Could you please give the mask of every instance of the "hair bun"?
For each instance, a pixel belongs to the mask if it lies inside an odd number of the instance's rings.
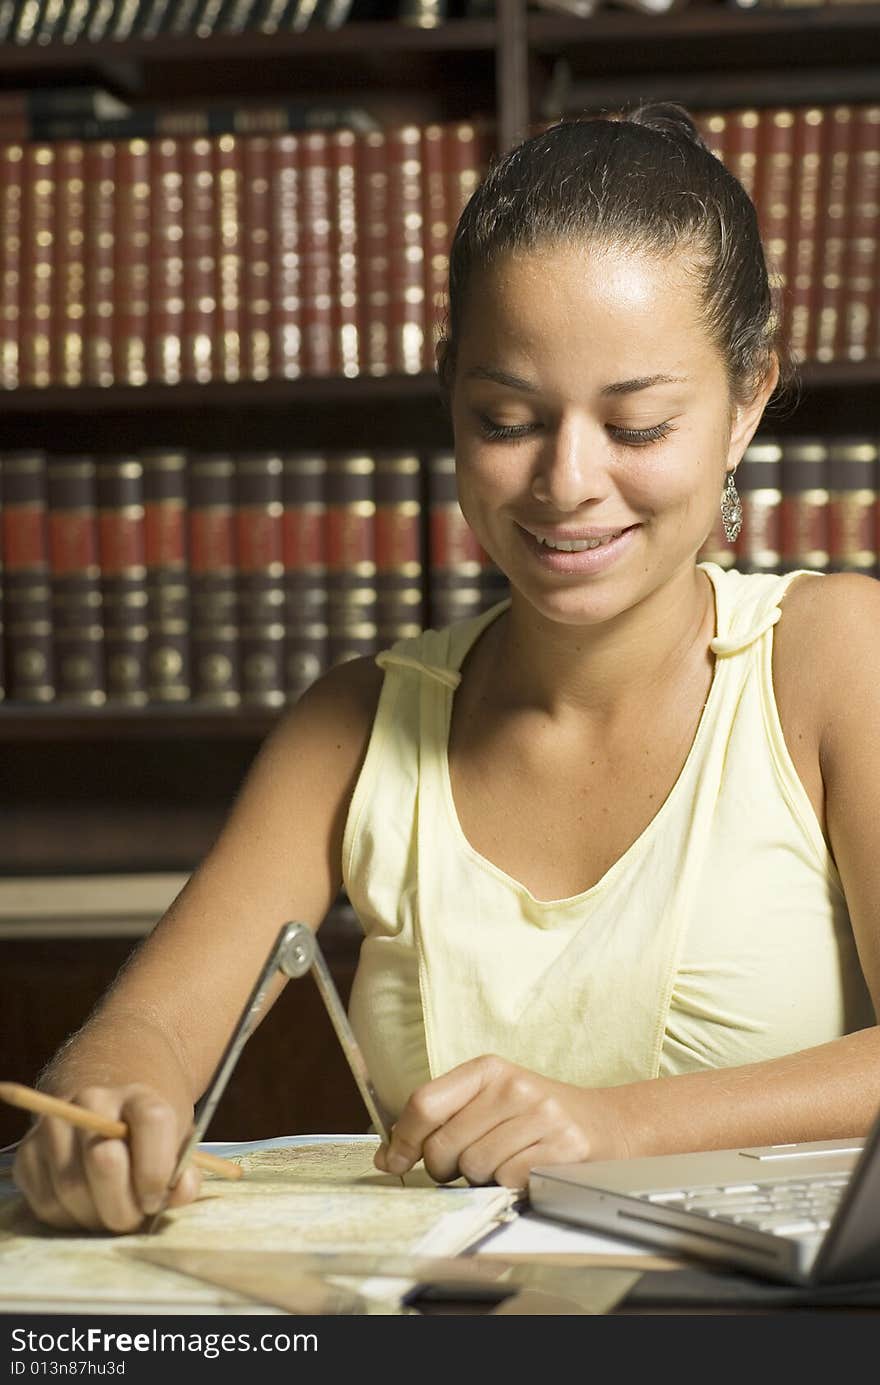
[[[674,102],[647,102],[622,112],[619,118],[652,130],[667,137],[680,140],[684,139],[690,143],[708,151],[708,147],[702,137],[690,113],[682,106]]]

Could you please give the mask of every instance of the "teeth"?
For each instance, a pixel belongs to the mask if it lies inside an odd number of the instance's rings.
[[[613,533],[597,539],[577,541],[554,541],[536,536],[541,544],[555,550],[569,552],[578,552],[596,548],[605,544],[619,536],[622,531],[616,531]]]

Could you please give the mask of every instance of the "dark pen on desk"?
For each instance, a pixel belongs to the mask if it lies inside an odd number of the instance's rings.
[[[147,1235],[154,1232],[167,1208],[170,1195],[200,1141],[204,1138],[207,1128],[240,1055],[262,1012],[269,988],[279,974],[295,980],[311,971],[360,1093],[377,1133],[387,1146],[391,1142],[391,1121],[377,1094],[364,1058],[313,930],[303,923],[291,921],[282,927],[261,971],[205,1092],[195,1109],[194,1123],[182,1145],[162,1204],[151,1216],[146,1228]]]

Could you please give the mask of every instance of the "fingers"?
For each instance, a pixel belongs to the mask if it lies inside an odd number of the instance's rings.
[[[487,1055],[462,1064],[423,1086],[413,1093],[393,1129],[390,1147],[379,1151],[376,1160],[377,1166],[395,1174],[403,1174],[422,1158],[426,1142],[497,1079],[501,1068],[505,1066],[500,1059]],[[455,1172],[446,1172],[445,1177],[436,1175],[453,1166],[443,1156],[442,1141],[435,1166],[429,1167],[429,1172],[440,1182],[459,1175]]]

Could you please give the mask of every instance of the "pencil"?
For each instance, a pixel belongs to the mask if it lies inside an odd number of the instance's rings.
[[[12,1082],[0,1082],[0,1099],[10,1105],[36,1114],[59,1117],[71,1124],[110,1138],[127,1138],[129,1132],[128,1127],[124,1122],[103,1117],[85,1108],[34,1090],[24,1085]],[[203,1169],[229,1179],[240,1179],[244,1171],[241,1165],[203,1151],[196,1150],[192,1155],[192,1162]]]

